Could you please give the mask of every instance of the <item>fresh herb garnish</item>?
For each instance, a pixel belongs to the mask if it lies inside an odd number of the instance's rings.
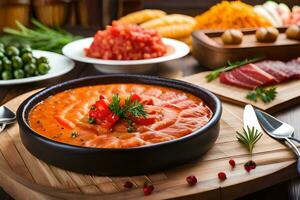
[[[243,133],[236,131],[237,136],[236,137],[240,143],[242,143],[247,148],[250,153],[252,153],[255,143],[262,137],[262,133],[258,131],[255,127],[249,128],[251,127],[247,126],[247,129],[243,128]]]
[[[264,59],[264,57],[254,57],[256,58],[248,59],[248,58],[244,60],[240,61],[233,62],[229,61],[228,62],[227,66],[222,67],[215,70],[210,73],[205,77],[208,83],[214,80],[219,77],[219,76],[222,72],[226,72],[234,69],[241,66],[251,63],[256,62],[260,60]]]
[[[0,38],[0,41],[7,44],[11,43],[28,44],[34,49],[50,51],[54,52],[61,53],[62,47],[67,44],[77,39],[82,38],[78,36],[74,36],[70,33],[58,28],[54,29],[48,27],[36,20],[32,18],[31,23],[36,26],[32,29],[26,27],[18,21],[16,21],[17,29],[8,28],[4,28],[3,31],[6,34]]]
[[[133,101],[131,101],[131,96],[130,96],[125,99],[125,103],[122,107],[122,105],[120,105],[120,98],[118,94],[114,94],[112,97],[112,101],[109,106],[109,108],[110,110],[121,118],[127,120],[132,116],[135,117],[142,117],[146,118],[147,113],[146,112],[143,105],[139,102],[137,100]],[[130,114],[131,116],[129,116]]]
[[[114,113],[119,116],[119,118],[126,120],[129,126],[127,130],[129,131],[127,132],[133,132],[136,130],[135,126],[136,125],[132,122],[131,117],[137,117],[137,118],[141,117],[146,118],[147,113],[146,112],[143,105],[138,101],[137,100],[131,101],[131,96],[127,97],[125,100],[125,101],[124,105],[120,105],[120,98],[118,94],[114,94],[112,97],[112,101],[109,106],[109,109]]]
[[[76,138],[78,136],[78,132],[76,131],[72,131],[71,133],[71,137],[74,138]]]
[[[246,97],[248,99],[257,102],[258,99],[261,99],[264,103],[268,103],[275,99],[277,95],[276,87],[272,87],[268,88],[257,87],[256,89],[248,93]]]

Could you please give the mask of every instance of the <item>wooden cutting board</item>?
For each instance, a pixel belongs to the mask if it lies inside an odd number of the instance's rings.
[[[220,135],[213,148],[208,151],[204,156],[194,161],[167,171],[162,171],[155,174],[147,174],[142,176],[124,177],[106,177],[83,175],[64,170],[47,164],[39,160],[33,156],[26,150],[21,141],[17,124],[9,126],[4,132],[0,134],[0,185],[11,194],[14,198],[27,197],[31,199],[114,199],[135,199],[144,198],[142,188],[145,181],[151,181],[154,185],[155,189],[153,193],[144,199],[191,198],[216,199],[229,199],[239,197],[291,178],[296,176],[295,161],[294,154],[284,145],[272,139],[264,134],[256,147],[252,156],[248,153],[242,145],[238,143],[235,137],[235,131],[241,129],[242,125],[242,108],[224,102]],[[15,111],[21,102],[35,92],[34,91],[18,97],[5,104]],[[243,164],[250,159],[255,160],[258,165],[256,169],[248,173],[243,169]],[[198,179],[198,184],[192,187],[188,187],[185,178],[190,175],[195,175]],[[225,171],[228,177],[226,181],[220,182],[217,177],[218,172]],[[122,186],[127,179],[134,183],[134,189],[126,189]],[[235,159],[237,166],[232,171],[228,163],[229,159]]]
[[[247,104],[251,104],[260,109],[273,113],[280,110],[299,103],[300,101],[300,80],[295,80],[280,84],[276,85],[277,90],[278,94],[275,100],[269,103],[264,103],[260,100],[256,102],[246,99],[246,95],[250,90],[245,89],[224,84],[220,83],[219,78],[211,82],[206,81],[205,77],[209,72],[202,72],[182,79],[183,80],[194,83],[209,90],[218,96],[223,100],[234,104],[243,106]]]

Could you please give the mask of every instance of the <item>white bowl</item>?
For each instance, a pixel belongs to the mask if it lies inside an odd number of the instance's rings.
[[[0,81],[0,86],[7,85],[11,85],[22,84],[40,81],[49,79],[60,76],[67,73],[73,69],[75,65],[75,63],[70,59],[65,56],[56,53],[45,51],[37,50],[33,50],[33,55],[36,57],[41,57],[43,56],[47,58],[49,62],[49,64],[51,68],[47,74],[31,77],[19,79],[1,80]]]
[[[93,64],[95,68],[99,71],[106,73],[140,73],[151,70],[155,66],[154,64],[160,63],[180,58],[188,54],[189,52],[189,47],[184,43],[174,39],[162,38],[163,43],[167,46],[168,50],[167,54],[163,56],[155,58],[138,60],[107,60],[88,57],[85,54],[84,49],[89,47],[93,41],[92,37],[72,42],[64,46],[62,50],[63,54],[72,59],[81,62]]]

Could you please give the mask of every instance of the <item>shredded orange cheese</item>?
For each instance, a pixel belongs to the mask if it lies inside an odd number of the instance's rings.
[[[223,2],[217,4],[204,13],[195,17],[197,22],[196,29],[220,29],[239,28],[243,28],[262,27],[271,26],[271,24],[268,20],[254,12],[253,7],[240,1],[235,1],[231,2],[225,1],[221,1]]]

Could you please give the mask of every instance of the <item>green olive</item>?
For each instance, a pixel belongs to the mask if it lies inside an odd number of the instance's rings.
[[[34,73],[34,76],[38,76],[41,75],[37,69]]]
[[[45,57],[41,57],[37,59],[37,64],[44,63],[48,64],[48,59]]]
[[[9,46],[8,48],[7,46],[6,53],[7,55],[12,57],[13,56],[18,56],[19,54],[20,53],[18,48],[14,46]]]
[[[279,34],[279,33],[278,29],[277,29],[273,27],[266,27],[268,28],[263,27],[258,29],[257,29],[256,33],[256,37],[258,42],[268,43],[272,43],[276,41]]]
[[[22,55],[22,59],[24,63],[29,63],[33,57],[32,53],[25,53]]]
[[[4,53],[5,51],[5,47],[3,43],[0,43],[0,52]]]
[[[227,30],[222,34],[221,38],[224,44],[234,44],[236,45],[241,44],[243,37],[243,33],[241,31],[234,29],[229,29],[231,30]]]
[[[12,64],[14,68],[14,69],[18,69],[22,68],[23,64],[23,63],[22,59],[18,56],[13,56],[12,59]]]
[[[34,64],[27,64],[24,66],[24,70],[27,75],[31,76],[35,75],[35,71],[37,71],[36,65]]]
[[[12,69],[12,62],[7,58],[5,58],[1,61],[3,61],[3,66],[5,70],[11,71]]]
[[[50,71],[50,66],[48,64],[44,63],[40,63],[38,66],[38,70],[39,74],[43,75],[48,73],[49,69]]]
[[[0,60],[0,74],[2,72],[3,68],[3,62],[4,61]]]
[[[18,70],[14,70],[14,76],[16,79],[20,79],[25,77],[25,74],[23,70],[21,69],[16,69]]]
[[[5,57],[4,53],[0,51],[0,60],[1,60]]]
[[[296,40],[300,40],[300,26],[295,25],[291,25],[291,27],[290,25],[286,31],[286,34],[287,38]]]
[[[24,53],[32,53],[32,50],[30,46],[28,45],[24,45],[21,49],[22,56]]]
[[[1,75],[3,80],[8,80],[13,78],[13,75],[11,71],[4,70],[6,71],[3,71]]]
[[[33,57],[33,58],[30,59],[28,63],[36,64],[37,63],[37,59]]]

